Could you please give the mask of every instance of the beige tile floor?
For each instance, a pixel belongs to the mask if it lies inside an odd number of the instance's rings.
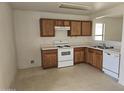
[[[78,90],[76,91],[81,90],[98,91],[110,91],[124,90],[124,86],[121,86],[117,81],[106,75],[102,72],[95,68],[89,65],[85,64],[80,64],[70,67],[63,68],[57,69],[59,68],[48,69],[44,70],[40,67],[28,69],[23,70],[19,70],[17,75],[16,80],[15,86],[16,90],[24,90],[28,91],[32,90],[37,91],[37,90],[44,91],[42,90],[49,91],[53,91],[60,90],[58,91],[65,90],[63,91]]]

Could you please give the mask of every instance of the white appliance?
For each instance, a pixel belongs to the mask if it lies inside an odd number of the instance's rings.
[[[110,51],[104,51],[103,54],[103,69],[104,73],[105,73],[117,79],[119,78],[119,64],[120,56],[119,55],[121,54]]]
[[[63,27],[65,26],[55,26],[55,30],[58,31],[58,30],[63,31],[63,30],[66,31],[70,30],[70,27],[69,26]]]
[[[58,68],[63,67],[70,66],[74,65],[73,58],[73,48],[69,46],[68,42],[66,41],[55,41],[55,43],[54,43],[57,48],[58,46]]]

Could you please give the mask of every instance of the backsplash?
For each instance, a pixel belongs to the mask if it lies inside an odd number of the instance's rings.
[[[70,37],[67,35],[67,31],[59,31],[61,30],[55,32],[55,37],[41,37],[41,46],[44,45],[52,45],[55,43],[53,42],[57,40],[68,41],[70,45],[86,44],[90,44],[88,43],[95,45],[100,45],[104,43],[107,45],[105,46],[112,46],[117,49],[120,49],[121,45],[121,42],[115,41],[94,41],[92,37],[93,36],[76,36],[78,37],[74,36],[76,37]]]
[[[76,37],[71,37],[67,35],[67,31],[59,31],[61,30],[55,32],[55,37],[41,37],[41,45],[51,45],[55,42],[54,41],[58,40],[62,40],[66,41],[66,39],[69,43],[70,44],[81,44],[85,43],[92,42],[92,36],[76,36],[78,37],[74,36]]]
[[[41,46],[48,45],[53,45],[54,43],[54,41],[59,40],[70,42],[68,43],[71,45],[86,44],[101,45],[104,43],[107,45],[105,46],[112,46],[117,49],[120,49],[121,47],[121,42],[115,41],[94,41],[92,37],[93,36],[79,36],[75,37],[77,36],[73,37],[69,37],[67,34],[67,31],[59,31],[61,30],[55,32],[55,37],[41,37]]]

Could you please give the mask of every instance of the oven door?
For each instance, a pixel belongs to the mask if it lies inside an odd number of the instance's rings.
[[[58,61],[64,62],[65,61],[72,61],[73,59],[73,48],[62,48],[58,49]]]

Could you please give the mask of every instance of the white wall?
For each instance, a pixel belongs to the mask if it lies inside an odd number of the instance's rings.
[[[41,66],[41,62],[40,45],[53,44],[53,41],[56,40],[63,40],[61,39],[67,40],[71,43],[75,43],[91,41],[92,38],[90,37],[67,37],[67,31],[56,31],[56,36],[54,37],[40,37],[40,33],[39,20],[41,18],[45,18],[62,19],[70,19],[75,20],[73,19],[82,20],[87,20],[90,18],[86,16],[73,15],[65,14],[50,13],[44,12],[27,11],[19,10],[15,10],[14,14],[15,26],[16,41],[18,60],[18,68],[23,69],[21,68],[26,68],[38,66]],[[34,64],[30,64],[30,62],[32,59],[36,61],[35,62]]]
[[[0,89],[4,89],[9,88],[15,77],[16,69],[16,61],[14,41],[13,25],[12,18],[12,13],[13,13],[10,7],[7,3],[0,3]]]
[[[122,32],[122,30],[123,18],[119,17],[103,17],[105,18],[95,19],[93,21],[93,32],[95,32],[95,24],[97,23],[101,23],[105,24],[105,25],[104,40],[107,41],[117,41],[121,42]]]
[[[122,37],[121,50],[121,59],[120,66],[120,70],[119,83],[123,85],[124,85],[124,15],[123,18],[123,30]]]

